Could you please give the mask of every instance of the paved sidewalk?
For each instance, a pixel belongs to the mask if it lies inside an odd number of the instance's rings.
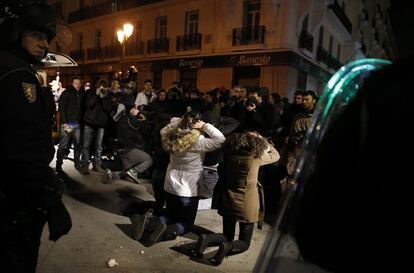
[[[82,175],[73,168],[73,162],[66,160],[63,167],[67,175],[65,180],[66,190],[64,197],[64,201],[72,217],[73,227],[70,233],[62,238],[55,244],[47,240],[48,233],[47,226],[44,231],[39,257],[38,273],[94,273],[115,272],[119,273],[136,272],[247,272],[252,272],[253,268],[269,229],[269,225],[265,224],[263,230],[255,229],[250,249],[244,253],[226,258],[220,266],[212,266],[205,260],[201,259],[194,260],[181,252],[187,244],[193,244],[197,238],[195,234],[189,234],[183,237],[178,237],[175,241],[161,242],[149,248],[145,247],[130,237],[131,224],[129,218],[120,215],[121,208],[126,202],[122,196],[128,195],[144,200],[153,200],[151,193],[151,184],[147,183],[139,185],[128,181],[118,180],[111,184],[105,185],[100,183],[100,175],[92,170],[90,175]],[[196,225],[219,233],[222,227],[221,218],[214,210],[200,210],[196,219]],[[114,259],[120,264],[113,268],[108,268],[106,264],[109,259]],[[217,248],[207,249],[206,258],[211,257]]]

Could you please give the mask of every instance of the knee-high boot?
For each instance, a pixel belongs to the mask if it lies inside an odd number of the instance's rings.
[[[209,261],[213,264],[217,266],[221,264],[224,258],[225,257],[230,255],[239,254],[246,251],[249,247],[250,245],[244,241],[238,240],[231,242],[225,242],[221,243],[217,252],[214,257],[210,258]]]
[[[215,246],[221,244],[219,243],[227,242],[227,237],[223,234],[217,234],[214,233],[210,234],[203,234],[199,236],[196,248],[191,251],[192,255],[199,258],[203,256],[203,253],[206,248],[210,246]]]

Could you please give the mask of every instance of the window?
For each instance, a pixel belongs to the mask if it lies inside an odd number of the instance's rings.
[[[340,60],[341,52],[341,46],[342,45],[338,44],[337,49],[337,60],[339,61]]]
[[[154,71],[153,78],[153,88],[154,86],[155,90],[159,90],[162,86],[162,75],[163,75],[162,71]]]
[[[165,15],[164,17],[160,17],[156,18],[155,29],[155,38],[158,39],[162,39],[166,38],[167,28],[167,18]]]
[[[307,73],[302,71],[298,71],[297,85],[297,89],[304,90],[306,90],[307,82]]]
[[[80,32],[78,34],[78,45],[77,43],[78,50],[82,50],[83,48],[83,34],[84,33]]]
[[[302,23],[302,29],[300,30],[305,31],[309,30],[308,29],[309,21],[309,14],[307,14],[303,20]]]
[[[63,8],[61,0],[60,2],[57,2],[53,4],[55,10],[57,15],[60,17],[63,17]]]
[[[142,23],[141,22],[137,22],[135,25],[134,36],[134,41],[136,42],[140,42],[141,40],[142,27]]]
[[[198,31],[199,15],[198,11],[194,11],[186,13],[186,17],[185,34],[188,35],[194,35],[199,32]]]
[[[318,45],[322,47],[323,47],[324,33],[324,28],[322,25],[319,30],[319,40]]]
[[[101,30],[99,29],[98,28],[95,32],[95,48],[100,48],[101,46]]]
[[[246,27],[250,27],[259,26],[260,24],[260,1],[256,1],[258,0],[254,1],[249,1],[245,2],[245,6],[244,25]]]
[[[329,46],[328,51],[330,55],[332,54],[333,44],[333,37],[334,36],[330,35],[329,42]]]

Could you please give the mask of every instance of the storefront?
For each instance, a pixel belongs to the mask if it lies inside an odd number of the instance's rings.
[[[156,87],[162,86],[167,89],[173,81],[181,81],[185,88],[198,87],[201,91],[206,91],[218,86],[223,86],[230,88],[235,85],[243,85],[251,87],[258,86],[266,86],[273,92],[278,92],[283,96],[290,96],[298,89],[312,89],[319,92],[331,75],[328,71],[301,55],[292,51],[279,51],[275,52],[204,56],[196,57],[164,59],[149,61],[130,61],[122,63],[122,69],[127,70],[132,64],[139,70],[138,86],[142,86],[145,79],[153,79]],[[94,78],[99,74],[108,76],[121,69],[119,62],[111,64],[85,64],[64,73],[68,77],[78,74],[90,80],[92,74]]]

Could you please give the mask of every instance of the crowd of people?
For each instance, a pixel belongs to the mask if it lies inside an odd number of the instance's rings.
[[[113,79],[110,83],[101,79],[93,85],[88,81],[83,88],[79,77],[74,77],[57,102],[61,125],[61,136],[56,155],[56,172],[63,173],[62,165],[69,149],[73,144],[75,168],[84,176],[90,173],[90,166],[102,176],[101,182],[106,184],[118,179],[141,183],[142,178],[151,179],[156,204],[144,214],[130,214],[134,228],[133,237],[148,247],[161,240],[170,240],[191,231],[194,223],[200,198],[213,198],[213,205],[223,217],[223,234],[201,235],[197,248],[192,254],[202,256],[203,250],[209,245],[221,244],[217,255],[210,261],[214,264],[220,264],[224,256],[233,251],[243,252],[249,248],[254,222],[262,223],[265,205],[269,212],[275,212],[284,183],[292,181],[294,162],[299,153],[301,143],[310,124],[317,99],[315,91],[295,91],[293,104],[289,104],[276,93],[271,93],[266,87],[258,88],[235,87],[230,90],[220,86],[205,93],[196,88],[183,91],[178,82],[174,82],[170,88],[154,90],[151,80],[145,80],[142,90],[138,90],[134,80]],[[238,241],[234,241],[235,222],[240,222],[241,233]],[[249,210],[243,211],[247,202]]]

